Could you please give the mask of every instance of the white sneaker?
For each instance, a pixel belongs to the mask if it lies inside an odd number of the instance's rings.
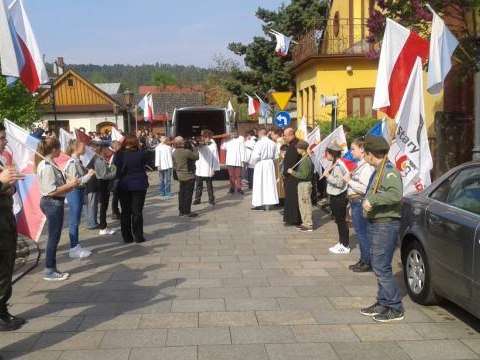
[[[51,281],[63,281],[68,279],[70,275],[69,273],[63,273],[57,270],[55,270],[44,274],[44,280]]]
[[[112,235],[116,233],[116,231],[115,230],[111,230],[111,229],[106,228],[104,229],[99,231],[99,235]]]
[[[332,252],[338,248],[338,247],[342,245],[339,243],[337,243],[337,244],[329,248],[329,251]]]
[[[348,247],[346,247],[341,244],[335,249],[329,251],[335,254],[346,254],[350,253],[350,248]]]
[[[79,244],[74,248],[70,249],[69,253],[69,257],[72,258],[86,258],[90,256],[91,255],[91,251],[86,249],[83,249]]]

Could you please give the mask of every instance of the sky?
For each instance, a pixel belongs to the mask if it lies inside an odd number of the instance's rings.
[[[238,60],[243,64],[242,60],[227,49],[228,43],[233,42],[249,43],[255,35],[262,35],[261,21],[254,16],[258,6],[273,10],[278,9],[287,0],[62,0],[23,0],[40,48],[47,62],[52,62],[59,56],[63,56],[66,64],[130,64],[134,65],[162,63],[213,67],[213,56],[219,54]]]

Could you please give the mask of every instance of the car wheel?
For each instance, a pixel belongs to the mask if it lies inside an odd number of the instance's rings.
[[[438,303],[437,297],[435,295],[432,284],[432,278],[429,264],[423,248],[416,239],[408,244],[404,254],[404,278],[408,294],[412,299],[414,301],[423,305],[429,305]]]

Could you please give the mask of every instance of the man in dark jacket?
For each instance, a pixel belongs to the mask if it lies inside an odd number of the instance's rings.
[[[12,277],[14,268],[17,242],[17,234],[15,217],[13,213],[13,201],[12,197],[15,192],[14,182],[23,178],[16,170],[8,168],[5,160],[0,155],[0,253],[0,331],[9,331],[16,330],[25,323],[24,319],[11,315],[8,310],[7,304],[12,294]],[[0,154],[2,154],[7,143],[4,125],[0,124]]]
[[[284,138],[286,143],[288,143],[288,147],[283,162],[284,173],[283,174],[285,190],[284,211],[284,216],[283,218],[285,226],[298,226],[302,224],[298,201],[298,179],[288,173],[288,168],[293,168],[296,163],[300,160],[301,156],[297,151],[296,145],[299,141],[295,136],[295,130],[292,128],[288,128],[284,130]]]
[[[174,145],[175,149],[172,155],[173,164],[180,186],[178,198],[179,202],[179,216],[197,217],[197,214],[191,212],[191,207],[195,181],[195,161],[199,159],[198,147],[193,147],[192,150],[185,149],[185,141],[181,136],[177,136],[174,140]]]

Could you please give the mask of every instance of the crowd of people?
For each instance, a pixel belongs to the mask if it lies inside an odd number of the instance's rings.
[[[245,195],[244,190],[251,190],[251,211],[280,211],[285,226],[295,227],[301,232],[312,232],[314,228],[312,200],[316,199],[319,180],[325,181],[332,216],[338,229],[338,243],[328,249],[333,254],[346,254],[350,252],[347,212],[349,207],[360,250],[359,261],[348,268],[355,272],[374,272],[378,283],[377,303],[361,310],[362,314],[384,322],[403,319],[403,308],[391,266],[399,225],[402,184],[398,171],[387,159],[389,145],[383,138],[370,136],[357,138],[351,144],[352,153],[359,163],[353,171],[349,171],[341,160],[342,147],[334,142],[328,144],[325,155],[332,165],[320,174],[316,174],[315,158],[308,143],[297,138],[293,128],[269,130],[261,128],[249,131],[242,137],[235,129],[222,140],[220,150],[225,151],[225,164],[228,170],[230,195]],[[55,161],[61,153],[59,139],[39,130],[34,133],[41,138],[35,160],[34,169],[39,181],[41,197],[40,207],[47,220],[47,236],[44,280],[61,281],[69,278],[69,274],[57,269],[56,254],[62,230],[66,203],[69,209],[70,258],[85,258],[92,255],[91,251],[82,247],[79,237],[79,229],[83,207],[86,203],[86,228],[92,230],[98,230],[100,235],[113,235],[116,231],[108,227],[107,216],[111,194],[112,221],[120,220],[121,237],[125,243],[141,243],[145,241],[143,230],[143,210],[148,186],[146,144],[154,145],[154,163],[159,175],[158,196],[168,198],[173,197],[172,178],[179,181],[178,208],[180,217],[197,217],[191,206],[201,204],[204,182],[206,185],[209,205],[214,206],[216,202],[212,179],[220,169],[219,149],[211,131],[205,128],[198,139],[185,139],[180,136],[170,139],[162,135],[151,139],[148,134],[126,135],[122,142],[101,140],[91,143],[96,154],[87,165],[81,160],[85,152],[85,144],[78,140],[71,140],[67,152],[71,158],[62,170]],[[0,157],[0,219],[2,230],[0,234],[2,251],[0,269],[0,330],[18,329],[25,321],[9,314],[6,305],[11,293],[11,282],[16,240],[15,220],[12,213],[12,196],[15,191],[14,183],[23,177]],[[0,126],[0,154],[6,149],[5,128]]]

